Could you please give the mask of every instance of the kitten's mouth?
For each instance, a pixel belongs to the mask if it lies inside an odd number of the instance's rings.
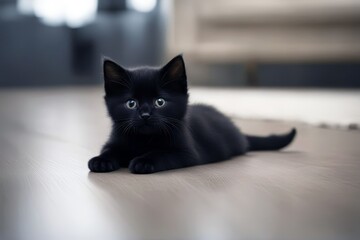
[[[154,129],[149,123],[146,122],[144,123],[140,126],[139,125],[138,130],[142,133],[146,133],[144,134],[151,133],[155,130]]]
[[[142,128],[146,128],[150,127],[150,128],[152,127],[154,122],[150,120],[143,120],[138,123],[140,125],[138,126]]]
[[[144,123],[140,125],[140,128],[151,128],[151,126],[148,122],[144,122]]]

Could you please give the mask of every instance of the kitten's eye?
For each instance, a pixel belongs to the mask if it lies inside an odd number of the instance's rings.
[[[127,101],[126,104],[127,108],[131,109],[135,109],[137,106],[137,102],[135,100],[131,99]]]
[[[163,98],[159,98],[155,100],[155,107],[159,108],[164,106],[165,104],[165,100]]]

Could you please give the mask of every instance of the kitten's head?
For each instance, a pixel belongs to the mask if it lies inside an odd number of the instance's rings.
[[[137,133],[144,134],[165,133],[175,127],[179,126],[186,112],[188,99],[186,74],[184,61],[181,55],[174,58],[164,66],[159,68],[144,67],[133,69],[127,69],[110,60],[104,60],[103,67],[105,86],[105,99],[108,111],[111,118],[118,128],[125,133]]]

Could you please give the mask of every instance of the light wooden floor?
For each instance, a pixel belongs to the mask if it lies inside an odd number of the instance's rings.
[[[97,88],[65,88],[59,89],[0,90],[0,240],[58,240],[85,239],[89,240],[182,239],[192,240],[263,239],[360,239],[360,131],[343,131],[317,128],[296,124],[299,134],[293,145],[282,152],[269,152],[253,153],[225,162],[147,175],[132,175],[125,169],[108,174],[89,173],[86,160],[97,154],[107,135],[109,125],[102,102],[102,91]],[[246,133],[263,134],[288,130],[294,124],[256,121],[236,121]]]

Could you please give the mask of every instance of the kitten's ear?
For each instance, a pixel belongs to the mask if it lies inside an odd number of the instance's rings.
[[[125,69],[113,61],[109,59],[105,58],[103,61],[103,71],[104,77],[105,93],[108,94],[116,93],[125,91],[129,89],[130,89],[131,84],[128,73],[127,73],[126,69]]]
[[[165,89],[182,93],[187,93],[187,81],[185,65],[182,55],[179,55],[174,58],[162,68],[162,75],[160,79],[160,87]]]

